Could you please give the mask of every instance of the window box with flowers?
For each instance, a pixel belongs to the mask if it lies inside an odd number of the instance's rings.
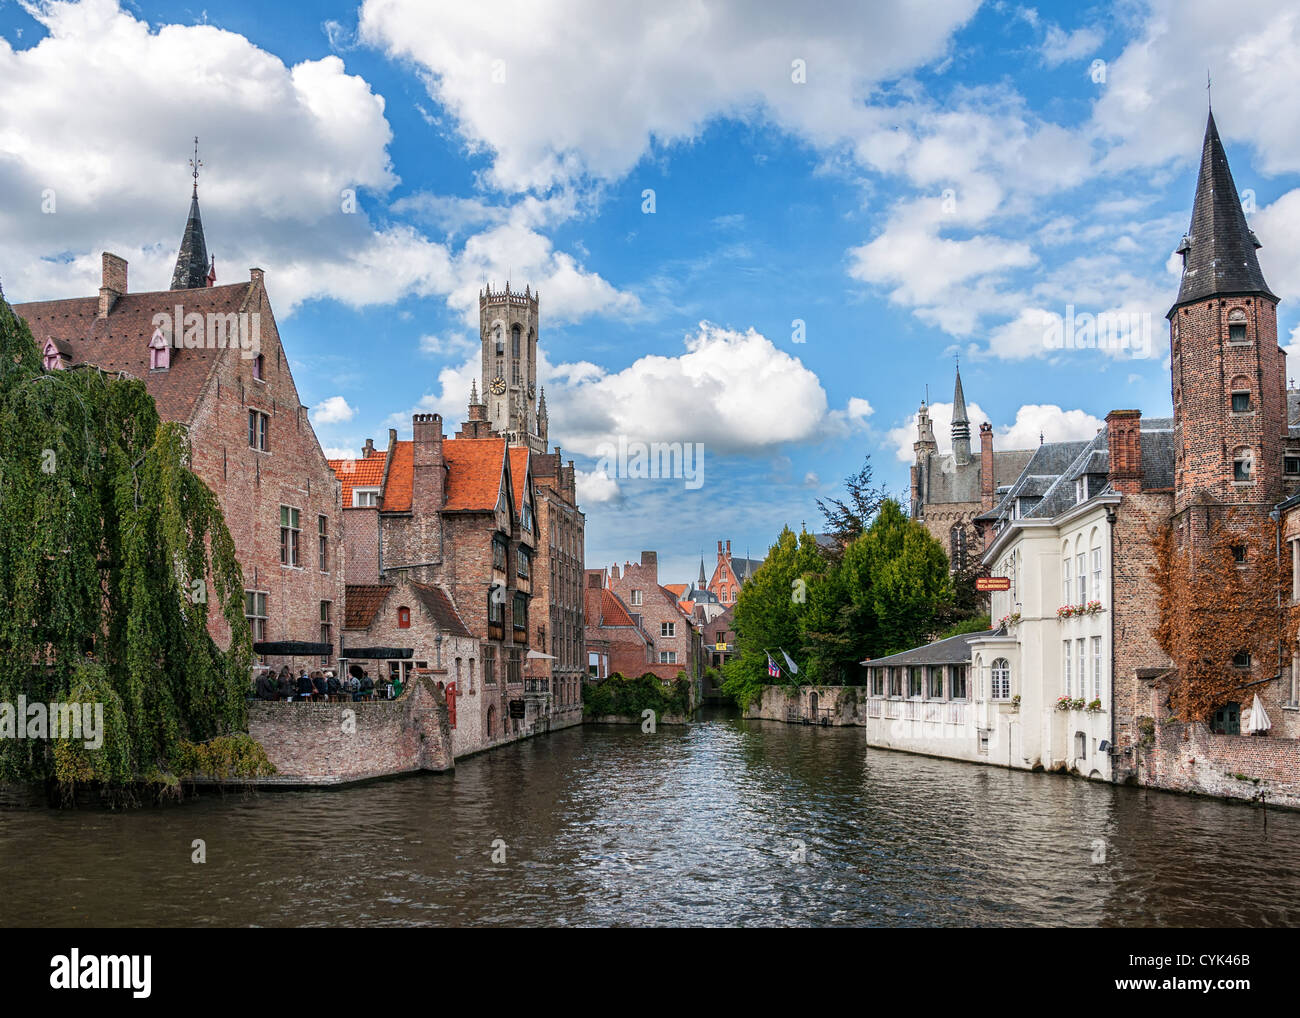
[[[1074,617],[1082,612],[1076,606],[1067,604],[1059,607],[1056,611],[1056,615],[1059,621]]]
[[[1095,615],[1103,612],[1104,608],[1101,602],[1097,600],[1091,600],[1075,611],[1080,614]]]
[[[1102,705],[1100,699],[1094,699],[1088,703],[1085,709],[1090,713],[1098,713],[1102,712]]]
[[[1022,616],[1021,612],[1014,612],[1001,618],[998,624],[1000,628],[1010,629],[1017,625],[1021,622]]]
[[[1082,699],[1073,699],[1067,696],[1061,696],[1056,702],[1056,708],[1058,711],[1081,710],[1085,710],[1087,706],[1086,702]]]

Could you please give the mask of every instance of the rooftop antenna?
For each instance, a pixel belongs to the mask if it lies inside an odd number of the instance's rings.
[[[199,175],[199,170],[203,165],[198,154],[198,143],[199,139],[195,135],[194,142],[194,156],[188,161],[192,168],[193,186],[193,190],[192,197],[197,198],[197,182]]]

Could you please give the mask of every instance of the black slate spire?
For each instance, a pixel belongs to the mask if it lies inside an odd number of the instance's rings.
[[[1208,118],[1190,228],[1177,249],[1184,259],[1184,268],[1179,292],[1174,307],[1214,295],[1259,293],[1275,299],[1264,279],[1255,253],[1260,244],[1248,226],[1212,113]]]
[[[170,288],[172,290],[179,290],[206,287],[209,268],[209,263],[196,193],[192,198],[189,215],[182,240]]]
[[[957,368],[951,429],[955,461],[961,466],[971,461],[971,439],[970,426],[959,369]]]

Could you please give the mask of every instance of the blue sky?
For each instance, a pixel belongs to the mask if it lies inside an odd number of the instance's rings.
[[[1283,298],[1280,341],[1289,345],[1300,318],[1300,19],[1285,3],[1057,5],[935,0],[807,5],[669,0],[653,5],[408,2],[180,5],[88,2],[0,5],[0,277],[11,301],[94,293],[102,249],[128,257],[133,290],[166,287],[187,208],[190,137],[201,137],[200,202],[221,283],[263,267],[301,395],[327,450],[354,449],[430,408],[458,423],[477,367],[476,290],[487,281],[539,288],[551,439],[577,460],[592,566],[659,550],[664,582],[693,578],[699,554],[723,538],[760,556],[783,524],[818,523],[816,505],[870,454],[879,480],[903,493],[915,411],[928,386],[943,440],[957,354],[974,420],[991,420],[1001,448],[1090,435],[1113,407],[1170,412],[1164,314],[1178,286],[1171,254],[1187,224],[1205,117],[1205,68],[1213,71],[1215,112],[1273,290]],[[600,444],[617,439],[703,443],[704,485],[603,476]],[[1144,352],[1050,349],[1043,336],[1069,311],[1137,317]]]

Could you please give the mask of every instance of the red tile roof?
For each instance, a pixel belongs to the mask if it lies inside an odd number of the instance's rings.
[[[392,589],[392,585],[347,585],[345,592],[344,629],[353,630],[360,630],[368,628]]]
[[[26,320],[40,349],[50,337],[63,349],[68,345],[72,364],[94,364],[107,371],[125,371],[143,380],[163,420],[189,423],[215,364],[230,350],[172,348],[169,370],[150,372],[149,343],[154,331],[153,317],[160,312],[172,317],[177,303],[183,306],[183,313],[239,313],[252,295],[254,283],[241,283],[179,291],[161,291],[124,294],[116,300],[107,318],[98,318],[99,298],[90,297],[15,304],[13,309]]]
[[[623,604],[622,600],[611,590],[604,588],[601,593],[601,626],[622,626],[631,627],[636,624]]]
[[[380,487],[387,453],[381,451],[375,451],[365,457],[357,459],[332,459],[327,462],[342,483],[342,504],[345,508],[353,506],[353,487]]]
[[[413,494],[413,461],[414,443],[410,441],[400,441],[395,443],[388,475],[383,494],[384,498],[382,508],[386,511],[408,511],[412,508]]]
[[[466,637],[472,636],[446,593],[441,588],[412,581],[412,586],[441,631],[454,635]]]
[[[497,504],[502,484],[506,448],[505,439],[448,439],[443,441],[443,455],[448,468],[445,509],[452,511],[465,510],[494,510]]]
[[[689,588],[689,584],[668,584],[663,587],[680,600],[682,596],[686,593]]]

